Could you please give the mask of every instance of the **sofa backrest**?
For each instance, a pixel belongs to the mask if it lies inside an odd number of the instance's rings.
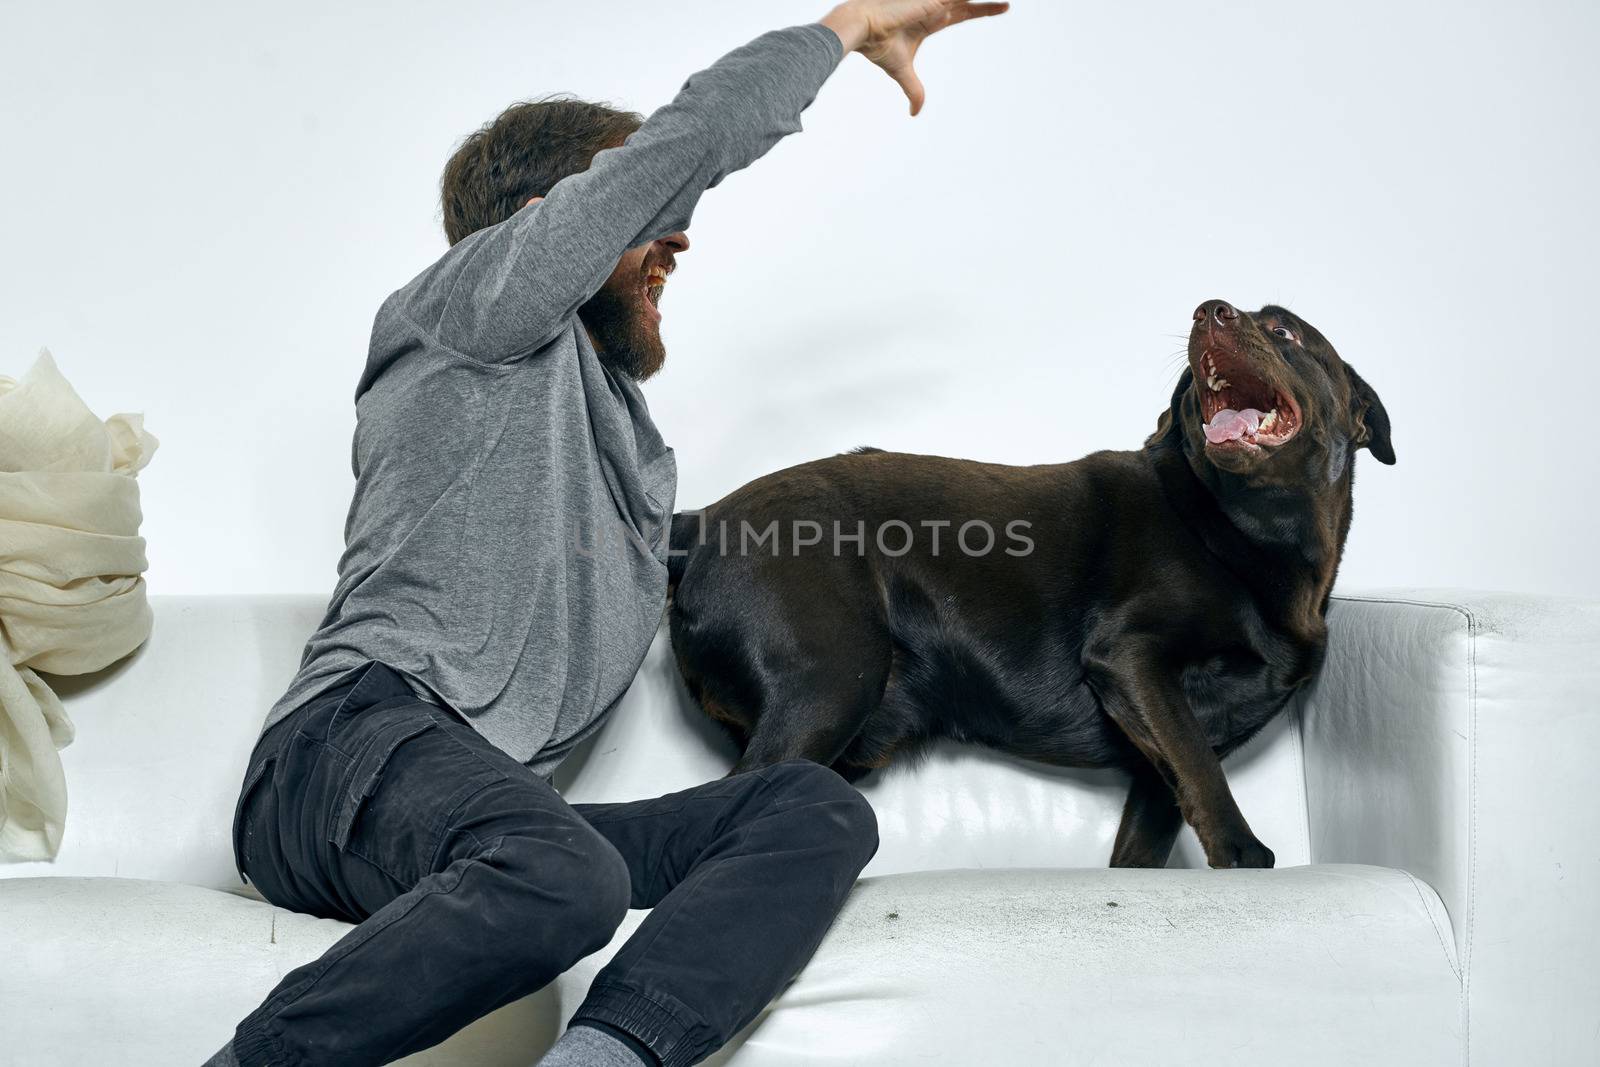
[[[316,596],[152,597],[156,625],[150,641],[130,658],[94,676],[50,679],[76,724],[77,738],[62,754],[68,777],[69,814],[61,851],[55,863],[0,864],[0,877],[52,874],[149,878],[223,888],[239,886],[231,852],[231,818],[244,767],[268,707],[286,687],[325,604]],[[1118,772],[1051,769],[971,748],[943,745],[923,760],[872,773],[860,784],[877,812],[882,844],[868,873],[979,867],[1104,867],[1120,815],[1126,781]],[[561,766],[555,783],[573,802],[629,800],[680,789],[724,775],[737,754],[726,736],[694,707],[679,680],[663,629],[631,689],[606,724]],[[1289,713],[1227,762],[1229,781],[1252,827],[1285,866],[1308,862],[1306,806],[1297,716]],[[1172,865],[1201,866],[1205,861],[1187,828]]]

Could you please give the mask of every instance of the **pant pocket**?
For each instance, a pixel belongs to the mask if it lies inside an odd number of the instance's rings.
[[[329,840],[336,848],[344,849],[348,847],[355,822],[362,809],[377,790],[391,757],[401,745],[427,731],[436,728],[436,724],[430,720],[403,724],[374,739],[357,761],[349,776],[349,784],[330,829]]]
[[[507,776],[471,750],[428,714],[419,719],[407,718],[382,728],[357,756],[329,829],[328,841],[341,852],[361,858],[407,889],[432,871],[448,818],[467,797]]]

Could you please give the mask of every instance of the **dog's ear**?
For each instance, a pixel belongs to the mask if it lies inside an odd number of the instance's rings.
[[[1146,448],[1158,443],[1169,436],[1181,436],[1181,427],[1179,421],[1179,415],[1181,400],[1194,382],[1191,368],[1185,367],[1176,385],[1168,407],[1159,417],[1155,432],[1144,443]]]
[[[1392,444],[1390,420],[1386,409],[1374,389],[1349,364],[1344,366],[1351,388],[1351,414],[1356,433],[1352,443],[1356,447],[1368,447],[1375,458],[1387,465],[1395,465],[1396,459]]]

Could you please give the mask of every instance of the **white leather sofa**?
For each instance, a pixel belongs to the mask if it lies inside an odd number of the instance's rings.
[[[863,783],[880,819],[882,848],[813,961],[772,1007],[711,1062],[749,1066],[799,1064],[1600,1064],[1600,814],[1593,763],[1600,749],[1600,603],[1472,593],[1404,592],[1336,599],[1327,667],[1302,700],[1229,765],[1229,777],[1250,823],[1278,855],[1277,871],[1207,871],[1188,832],[1169,871],[1105,870],[1124,790],[1117,774],[1058,771],[969,750],[941,749],[919,766],[894,767]],[[315,597],[156,598],[156,632],[144,650],[97,677],[57,680],[79,732],[65,755],[72,803],[64,844],[55,864],[0,865],[0,1064],[199,1064],[287,970],[315,956],[349,928],[271,908],[237,880],[228,829],[243,765],[266,707],[286,683],[323,606]],[[573,800],[640,798],[722,775],[732,759],[727,742],[687,704],[662,638],[608,726],[564,766],[557,782]],[[407,1062],[457,1065],[532,1064],[579,1002],[606,949],[554,984]]]

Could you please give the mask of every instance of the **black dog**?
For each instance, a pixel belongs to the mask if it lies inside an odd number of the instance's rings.
[[[1134,777],[1111,860],[1115,866],[1164,866],[1183,817],[1195,828],[1212,867],[1271,867],[1274,856],[1251,832],[1226,783],[1219,759],[1253,736],[1318,668],[1324,655],[1326,608],[1351,518],[1353,450],[1366,446],[1381,463],[1394,463],[1389,418],[1377,395],[1314,328],[1279,306],[1247,314],[1220,300],[1196,309],[1185,371],[1154,433],[1139,452],[1098,452],[1071,464],[1019,467],[868,450],[796,466],[752,482],[706,510],[674,518],[670,625],[676,656],[692,693],[745,747],[736,771],[805,756],[854,778],[940,736],[969,741],[1056,765],[1125,767]]]

